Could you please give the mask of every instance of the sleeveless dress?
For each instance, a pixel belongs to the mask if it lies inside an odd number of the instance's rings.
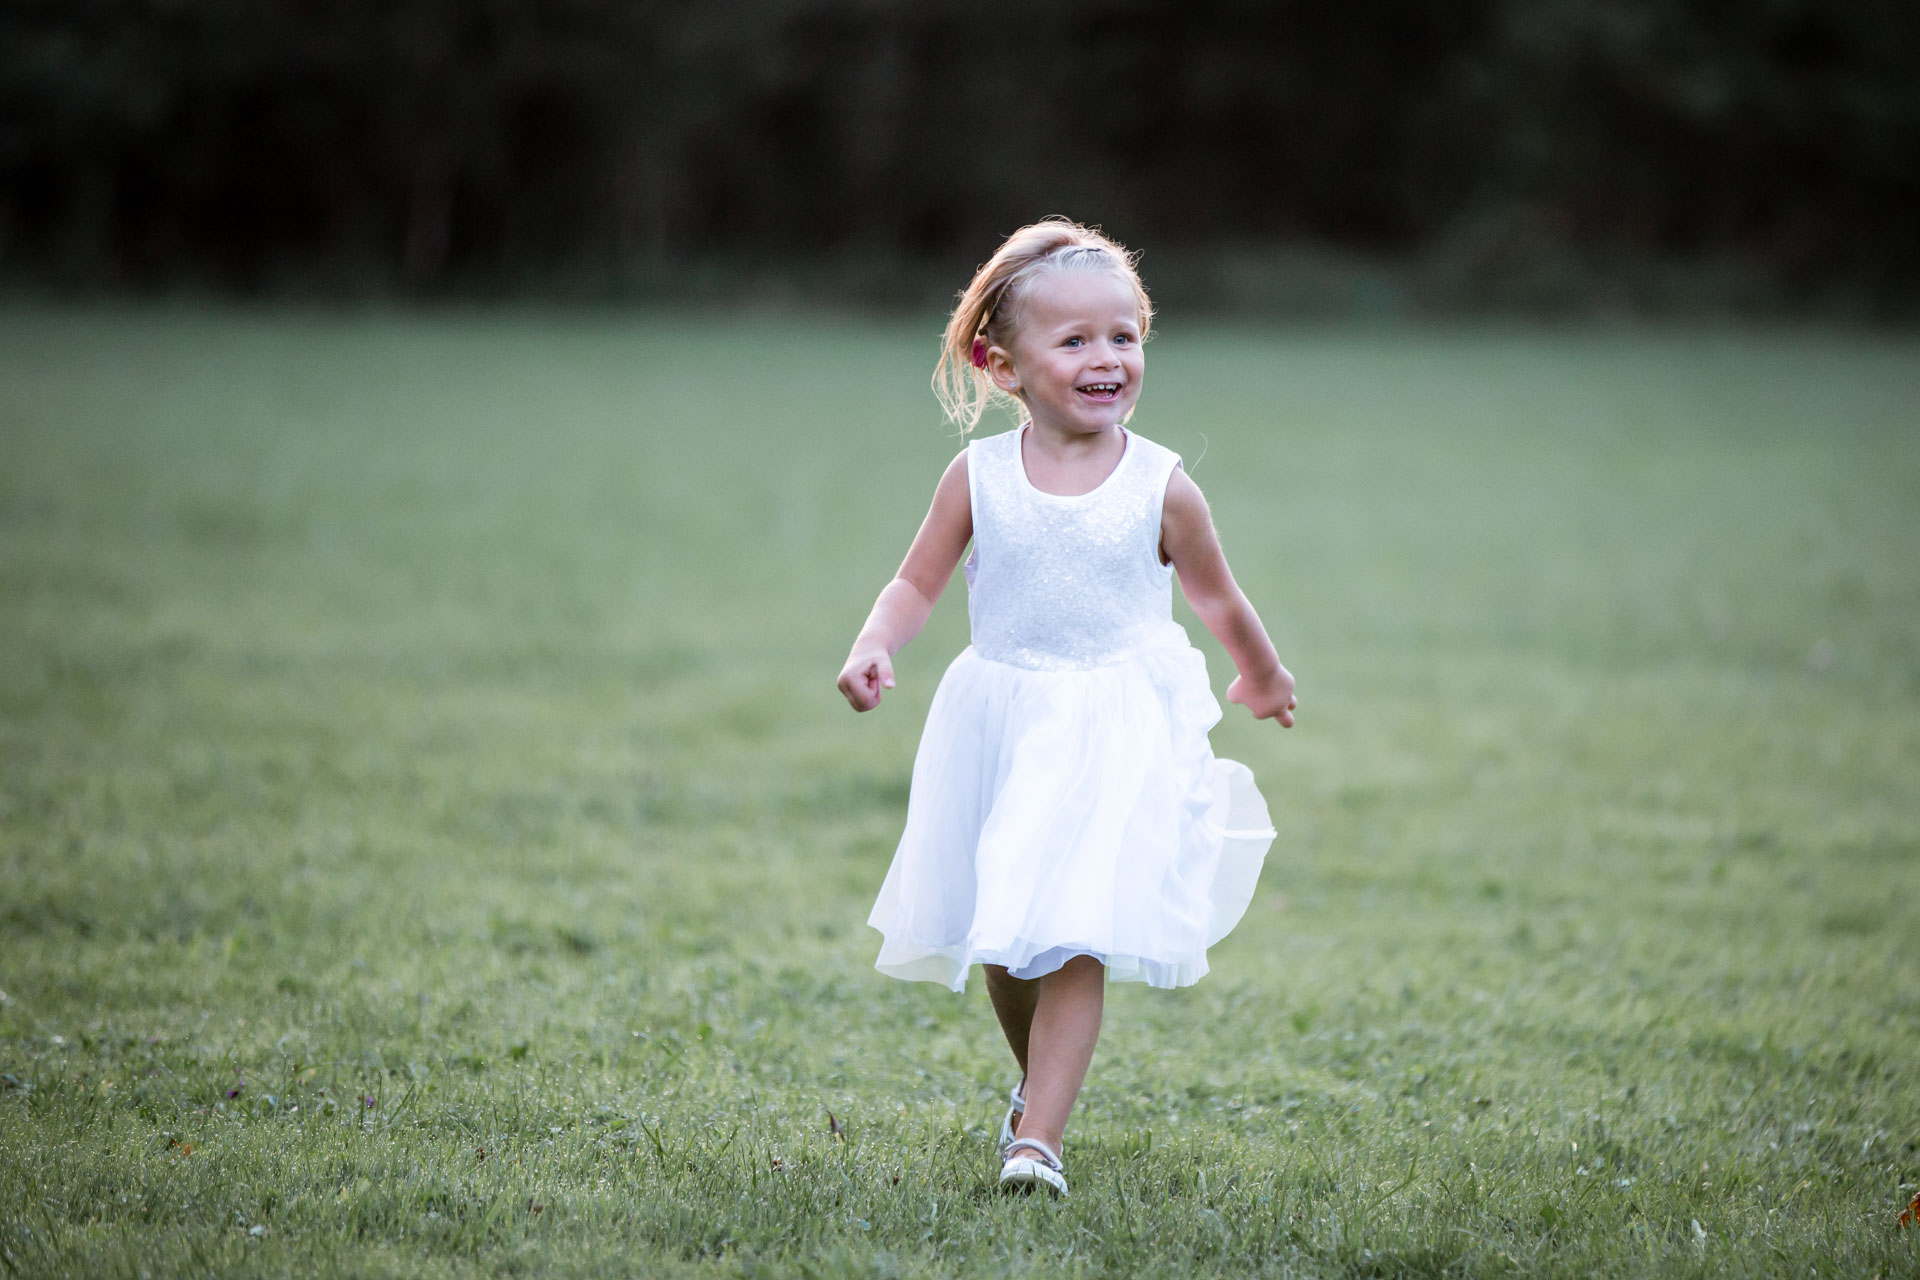
[[[1021,457],[1023,428],[968,444],[967,456],[974,548],[965,565],[972,643],[950,665],[935,693],[914,765],[906,827],[867,923],[884,935],[876,968],[897,978],[938,982],[960,992],[973,963],[999,964],[1021,979],[1042,976],[1082,953],[1104,962],[1110,979],[1172,988],[1192,984],[1207,972],[1206,951],[1238,922],[1250,899],[1274,830],[1249,769],[1211,754],[1206,733],[1221,717],[1201,656],[1171,615],[1172,568],[1159,561],[1161,507],[1177,455],[1130,432],[1119,465],[1099,487],[1081,496],[1049,495],[1030,484]]]

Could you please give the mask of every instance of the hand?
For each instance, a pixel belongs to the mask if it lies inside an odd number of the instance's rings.
[[[896,685],[889,654],[883,649],[856,649],[849,657],[838,679],[838,688],[856,712],[864,712],[879,706],[883,689],[891,689]]]
[[[1299,706],[1294,695],[1294,679],[1282,665],[1273,675],[1259,681],[1250,681],[1244,676],[1237,676],[1228,689],[1227,700],[1247,707],[1256,719],[1274,718],[1284,727],[1292,727],[1294,723],[1293,711]]]

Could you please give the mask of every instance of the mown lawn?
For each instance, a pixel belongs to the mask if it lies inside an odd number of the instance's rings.
[[[965,997],[878,977],[864,917],[899,830],[911,754],[935,679],[966,633],[958,587],[901,662],[902,687],[876,715],[853,717],[831,685],[853,630],[900,555],[950,451],[925,385],[938,317],[328,313],[12,305],[0,322],[0,1271],[21,1275],[1087,1275],[1915,1274],[1920,1232],[1895,1226],[1920,1178],[1920,341],[1854,332],[1282,330],[1164,317],[1138,427],[1187,455],[1236,566],[1300,680],[1301,726],[1287,734],[1233,712],[1214,745],[1257,771],[1281,829],[1253,910],[1189,992],[1119,987],[1069,1148],[1070,1202],[999,1200],[989,1139],[1011,1071],[977,982]]]

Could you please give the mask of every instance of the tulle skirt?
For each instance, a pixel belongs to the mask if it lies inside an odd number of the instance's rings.
[[[1203,657],[1175,626],[1179,641],[1149,648],[1111,666],[1069,671],[1032,670],[986,659],[969,647],[956,658],[936,691],[915,762],[906,828],[868,921],[884,937],[876,968],[897,978],[937,982],[961,991],[972,964],[999,964],[1021,979],[1042,976],[1082,953],[1099,958],[1111,979],[1167,987],[1191,985],[1207,972],[1207,950],[1238,923],[1250,899],[1275,830],[1249,769],[1212,755],[1206,733],[1222,714],[1208,686]]]

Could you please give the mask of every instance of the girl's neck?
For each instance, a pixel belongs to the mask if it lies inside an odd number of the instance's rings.
[[[1052,457],[1061,458],[1092,456],[1106,456],[1110,451],[1115,454],[1124,447],[1126,432],[1125,427],[1115,424],[1092,430],[1064,430],[1029,417],[1022,427],[1024,447],[1030,451],[1037,449]]]
[[[1111,475],[1124,455],[1127,444],[1127,431],[1117,424],[1094,431],[1061,432],[1047,430],[1031,420],[1020,429],[1020,461],[1031,486],[1054,496],[1077,497],[1094,491]]]

